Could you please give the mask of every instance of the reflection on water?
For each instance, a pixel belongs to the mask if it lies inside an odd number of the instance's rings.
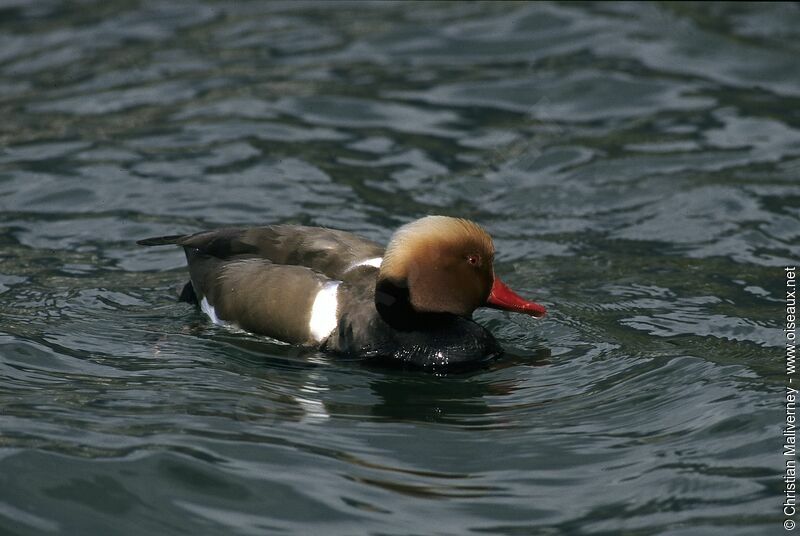
[[[431,519],[442,533],[760,534],[780,530],[779,433],[783,342],[783,267],[800,259],[800,106],[800,9],[794,4],[324,3],[108,2],[88,8],[54,0],[0,5],[0,490],[0,532],[85,534],[431,533]],[[476,316],[507,348],[507,355],[483,369],[445,376],[368,366],[218,328],[174,297],[186,276],[181,253],[136,248],[135,239],[230,224],[289,222],[343,228],[384,242],[398,225],[431,212],[477,219],[496,238],[498,272],[513,287],[545,304],[551,312],[543,322],[482,310]]]

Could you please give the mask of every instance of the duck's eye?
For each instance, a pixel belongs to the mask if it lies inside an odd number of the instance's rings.
[[[480,255],[471,254],[467,255],[466,259],[469,264],[475,266],[479,264],[480,262]]]

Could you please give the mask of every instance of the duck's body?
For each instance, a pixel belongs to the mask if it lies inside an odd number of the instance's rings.
[[[493,247],[487,234],[472,222],[432,215],[400,228],[386,250],[376,243],[346,232],[323,228],[288,225],[222,229],[194,234],[140,240],[141,245],[177,244],[185,249],[191,279],[181,296],[188,301],[195,301],[214,322],[231,324],[245,330],[295,344],[315,346],[322,349],[367,358],[385,358],[421,366],[445,366],[489,358],[502,352],[491,333],[470,319],[473,310],[483,304],[541,316],[545,308],[519,298],[493,276]]]

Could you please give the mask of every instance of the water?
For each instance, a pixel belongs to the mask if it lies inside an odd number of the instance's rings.
[[[778,534],[783,523],[783,267],[800,259],[800,10],[796,4],[209,3],[111,1],[93,5],[10,0],[0,10],[0,534],[747,534]],[[233,224],[288,222],[343,228],[384,242],[399,224],[435,212],[473,218],[493,233],[498,251],[497,271],[514,289],[549,306],[543,322],[490,310],[478,314],[509,352],[483,370],[445,376],[373,368],[219,329],[174,297],[186,274],[179,250],[137,248],[135,239]]]

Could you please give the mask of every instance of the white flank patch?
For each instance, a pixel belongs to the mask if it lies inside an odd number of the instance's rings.
[[[333,331],[337,324],[337,310],[338,306],[337,293],[340,281],[329,281],[323,285],[322,289],[317,294],[312,307],[309,325],[309,330],[312,337],[319,343],[323,340]]]
[[[203,297],[200,304],[202,310],[211,320],[214,324],[221,325],[225,325],[225,323],[217,317],[214,307],[210,305],[206,297]]]
[[[382,261],[382,257],[376,257],[354,263],[348,267],[345,271],[345,273],[362,266],[369,266],[377,268],[380,268]]]

